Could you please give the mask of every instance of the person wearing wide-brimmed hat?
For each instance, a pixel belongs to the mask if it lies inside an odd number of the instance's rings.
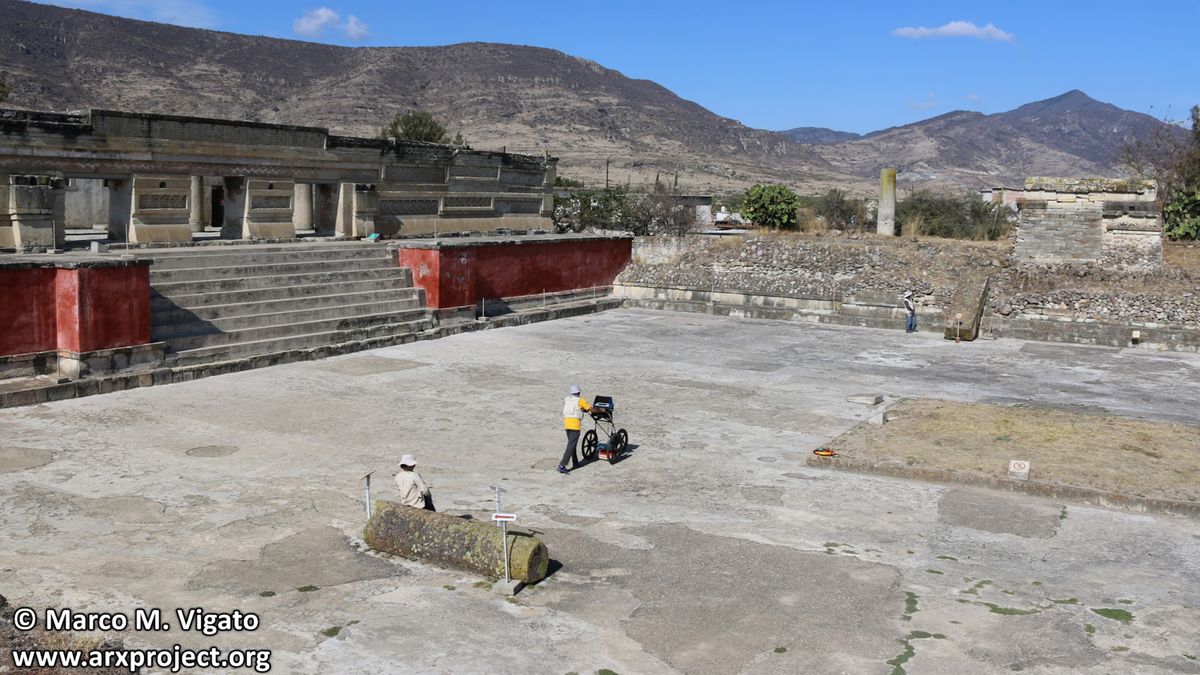
[[[406,506],[435,510],[431,498],[431,491],[420,475],[415,469],[416,463],[415,457],[411,454],[404,454],[400,461],[400,467],[395,480],[400,493],[400,503]]]

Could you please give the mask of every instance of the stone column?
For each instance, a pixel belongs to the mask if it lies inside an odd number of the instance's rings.
[[[895,236],[896,182],[896,168],[886,167],[881,170],[881,189],[877,215],[877,233],[881,235]]]
[[[355,183],[340,183],[338,187],[336,218],[336,236],[349,237],[354,236],[354,222],[355,218],[354,205],[354,199]]]
[[[204,193],[203,176],[191,176],[191,182],[188,202],[189,208],[189,224],[193,232],[202,232],[205,226],[204,211]]]
[[[132,178],[112,179],[107,181],[109,193],[108,208],[108,238],[112,241],[126,241],[131,222],[132,200]]]
[[[66,238],[66,212],[67,180],[59,178],[54,183],[52,212],[54,245],[55,249],[61,249],[65,246]]]
[[[294,187],[293,208],[293,220],[295,230],[302,230],[315,229],[313,191],[314,193],[314,185],[305,183],[296,183]]]

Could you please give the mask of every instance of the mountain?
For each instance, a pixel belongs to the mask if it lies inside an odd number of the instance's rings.
[[[13,91],[6,105],[51,110],[106,108],[324,126],[341,133],[372,135],[396,113],[412,108],[427,109],[476,148],[559,155],[560,174],[596,185],[605,182],[645,187],[661,176],[692,192],[731,191],[758,182],[782,182],[808,194],[836,186],[859,192],[875,191],[881,166],[898,166],[902,185],[971,186],[1020,183],[1026,175],[1121,175],[1114,161],[1121,144],[1161,122],[1092,99],[1077,91],[995,115],[958,112],[860,137],[846,132],[802,127],[784,133],[754,129],[681,98],[653,81],[634,79],[596,63],[553,50],[505,44],[469,43],[437,47],[353,48],[170,26],[15,0],[0,0],[0,70],[8,71]]]
[[[830,144],[861,138],[860,134],[819,127],[799,127],[778,132],[799,143],[818,145]]]
[[[775,132],[752,129],[681,98],[652,81],[632,79],[596,63],[548,49],[499,44],[471,43],[439,47],[353,48],[178,27],[13,0],[0,0],[0,67],[9,71],[13,92],[7,105],[45,109],[108,108],[326,126],[338,132],[373,136],[394,114],[415,107],[427,109],[475,147],[561,155],[564,174],[603,180],[605,160],[611,156],[613,182],[651,183],[656,173],[680,172],[683,185],[711,189],[723,184],[792,179],[816,169],[832,173],[811,149]]]

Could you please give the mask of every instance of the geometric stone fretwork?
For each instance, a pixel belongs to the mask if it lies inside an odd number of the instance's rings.
[[[138,202],[138,210],[180,210],[188,208],[188,203],[189,196],[181,194],[140,194]]]
[[[480,166],[460,166],[456,165],[450,167],[450,174],[451,178],[470,178],[492,180],[494,181],[498,179],[498,170],[496,167]]]
[[[515,214],[540,214],[543,203],[543,199],[496,199],[496,211],[500,214],[508,213]]]
[[[385,167],[384,174],[384,180],[388,182],[428,184],[446,182],[446,169],[442,167],[429,167],[398,165],[390,165]]]
[[[503,184],[509,185],[531,187],[538,187],[543,186],[544,174],[541,172],[513,171],[507,170],[501,171],[500,180]]]
[[[470,197],[448,196],[443,198],[443,207],[448,209],[453,208],[488,209],[492,208],[492,197]]]
[[[391,216],[437,215],[439,211],[439,201],[435,199],[380,199],[378,206],[378,215]]]
[[[289,209],[292,202],[290,197],[281,195],[276,196],[253,196],[251,209]]]

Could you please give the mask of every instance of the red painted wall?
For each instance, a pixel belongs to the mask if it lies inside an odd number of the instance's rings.
[[[150,342],[150,307],[149,266],[68,269],[57,269],[58,308],[57,343],[59,349],[81,352],[144,344]]]
[[[0,356],[54,350],[56,346],[55,276],[56,270],[52,268],[22,268],[0,270]]]
[[[148,264],[127,266],[67,268],[36,267],[0,270],[0,356],[57,350],[80,352],[145,344],[150,342],[150,297]]]
[[[398,263],[413,270],[414,284],[426,290],[427,307],[438,309],[475,305],[481,298],[494,299],[574,290],[610,285],[631,260],[632,239],[611,239],[579,240],[565,239],[558,241],[469,246],[444,246],[438,249],[400,248],[398,254]]]

